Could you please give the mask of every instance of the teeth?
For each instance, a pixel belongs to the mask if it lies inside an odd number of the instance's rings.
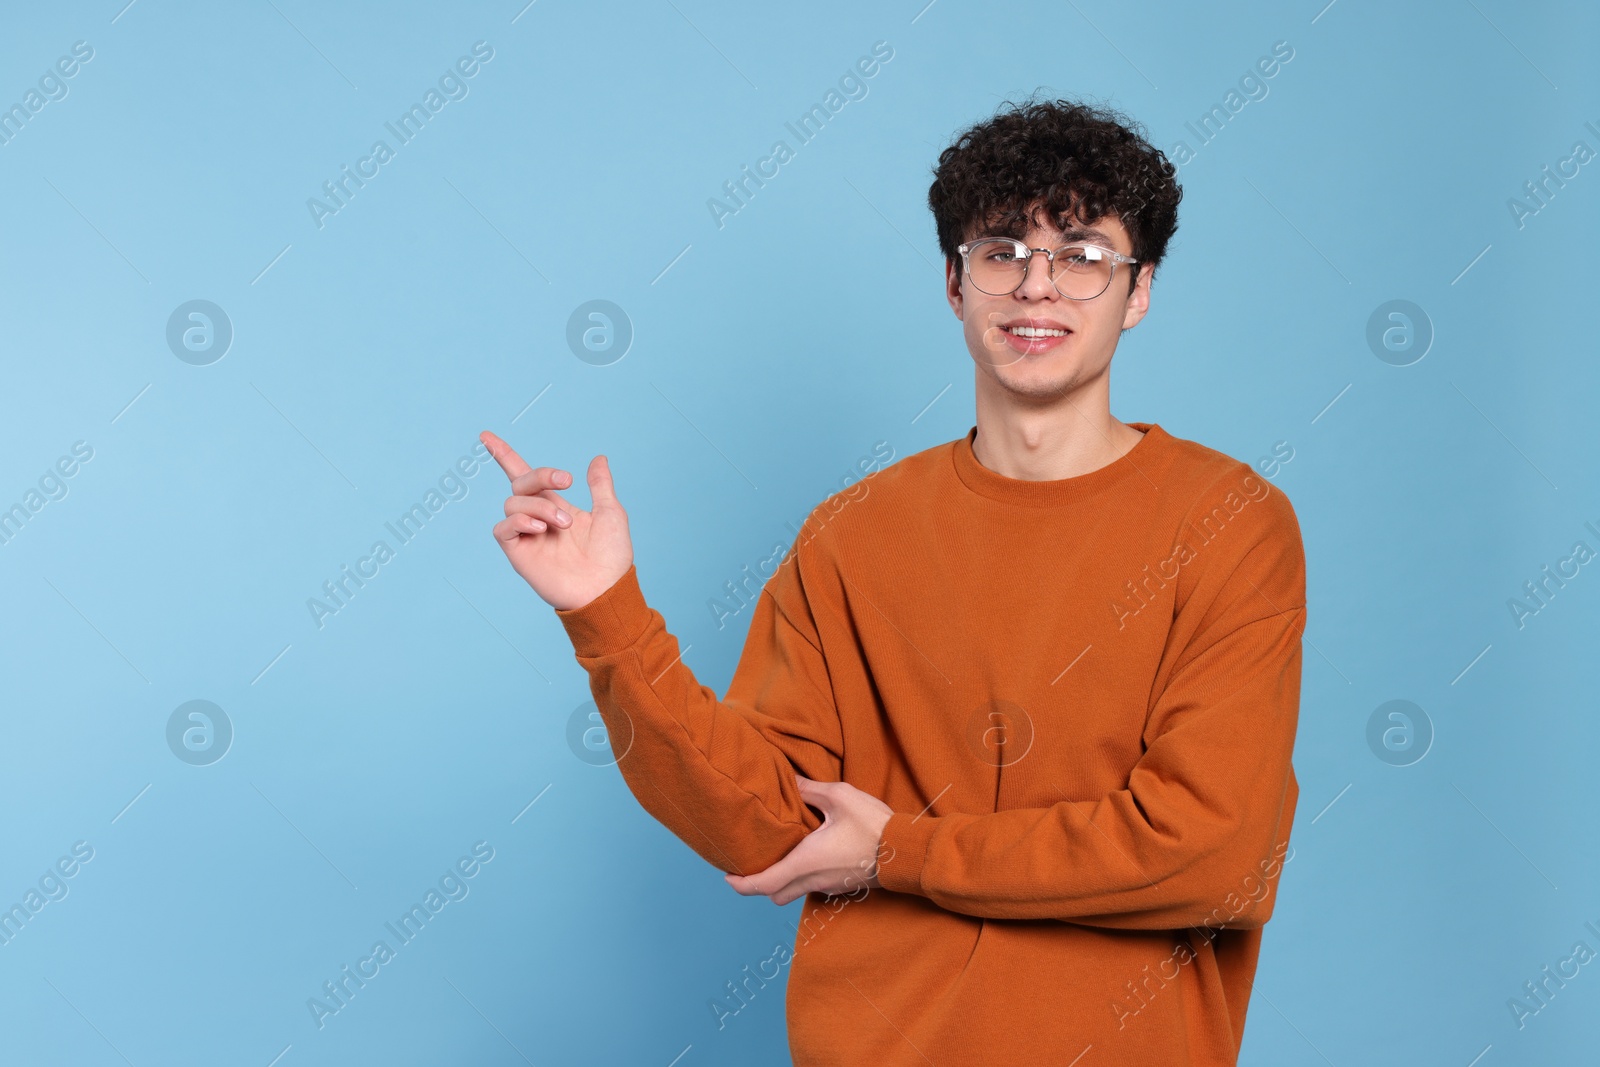
[[[1048,329],[1023,326],[1007,328],[1009,332],[1016,336],[1027,338],[1065,336],[1067,331],[1059,329]]]

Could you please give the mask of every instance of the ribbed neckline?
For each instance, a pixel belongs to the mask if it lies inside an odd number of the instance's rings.
[[[1143,467],[1154,465],[1158,453],[1163,452],[1172,439],[1157,423],[1129,422],[1128,425],[1143,432],[1144,436],[1127,452],[1107,465],[1082,475],[1056,480],[1030,480],[1007,477],[986,467],[977,460],[973,447],[978,427],[974,424],[963,439],[952,442],[951,455],[956,474],[963,484],[976,493],[996,501],[1041,507],[1055,506],[1083,499],[1118,483]]]

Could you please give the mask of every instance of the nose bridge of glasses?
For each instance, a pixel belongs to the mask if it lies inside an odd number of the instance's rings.
[[[1042,277],[1046,286],[1053,286],[1055,273],[1054,250],[1043,248],[1030,248],[1021,242],[1017,242],[1018,260],[1023,266],[1022,276],[1018,280],[1018,287],[1025,286],[1031,277]],[[1045,261],[1040,274],[1034,273],[1033,266],[1038,254],[1043,254]]]

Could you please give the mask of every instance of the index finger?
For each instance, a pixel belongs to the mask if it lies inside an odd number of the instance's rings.
[[[492,432],[485,430],[480,433],[480,439],[488,449],[491,455],[511,480],[530,471],[530,467],[514,449]]]
[[[570,510],[571,506],[556,492],[556,488],[568,485],[571,480],[567,472],[548,466],[532,468],[507,444],[489,431],[482,431],[480,437],[509,478],[513,495],[545,496]]]

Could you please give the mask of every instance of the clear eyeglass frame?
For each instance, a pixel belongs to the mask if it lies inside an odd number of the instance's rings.
[[[984,237],[959,245],[957,250],[962,257],[963,270],[976,288],[987,295],[1002,296],[1016,291],[1025,282],[1034,252],[1046,254],[1052,286],[1063,298],[1082,301],[1096,299],[1107,290],[1115,277],[1118,264],[1140,262],[1134,257],[1125,255],[1104,246],[1085,242],[1073,242],[1053,249],[1031,248],[1018,239],[1005,237]],[[1074,296],[1061,290],[1055,268],[1055,257],[1069,249],[1088,249],[1100,253],[1110,262],[1111,268],[1106,277],[1104,286],[1097,292],[1088,296]],[[988,243],[1005,243],[1015,248],[1019,263],[1027,256],[1015,285],[1002,292],[991,292],[978,285],[971,272],[970,253]]]

